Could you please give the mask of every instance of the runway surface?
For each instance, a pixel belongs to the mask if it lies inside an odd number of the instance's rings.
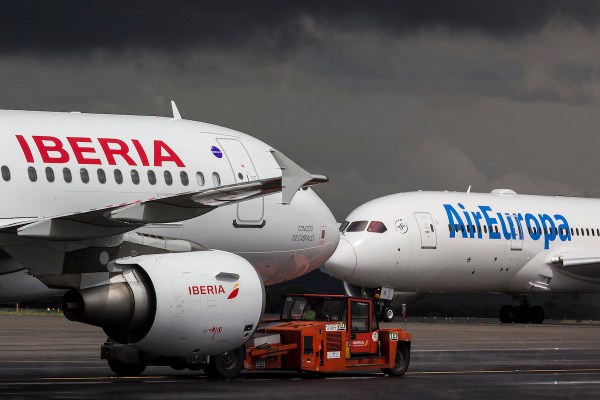
[[[148,367],[143,376],[132,378],[115,378],[104,361],[99,359],[99,347],[106,337],[100,329],[67,321],[64,317],[48,316],[0,316],[0,399],[75,399],[111,399],[266,398],[386,398],[402,399],[431,398],[466,399],[549,398],[600,399],[600,325],[513,325],[462,323],[408,323],[405,327],[414,334],[410,368],[404,377],[389,377],[375,373],[347,373],[314,377],[296,373],[245,373],[239,378],[229,381],[211,380],[198,373],[175,371],[167,367]]]

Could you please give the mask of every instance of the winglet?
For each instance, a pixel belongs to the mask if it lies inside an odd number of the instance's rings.
[[[172,99],[171,102],[173,116],[173,119],[177,120],[181,120],[182,118],[174,101]]]
[[[282,171],[282,204],[290,204],[297,191],[302,187],[306,185],[312,185],[329,181],[326,176],[310,174],[283,154],[277,150],[271,149],[272,155]]]

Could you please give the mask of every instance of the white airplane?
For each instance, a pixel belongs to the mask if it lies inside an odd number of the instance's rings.
[[[340,237],[333,214],[308,186],[327,181],[324,176],[313,176],[268,145],[243,133],[213,125],[181,119],[173,102],[173,118],[17,111],[0,111],[0,183],[4,188],[0,211],[0,301],[16,301],[65,290],[64,307],[66,318],[102,327],[110,338],[113,354],[105,355],[114,371],[121,374],[140,373],[146,364],[159,362],[189,368],[203,367],[223,377],[240,366],[240,348],[251,337],[259,322],[264,307],[264,285],[292,279],[319,267],[334,251]],[[232,354],[239,359],[231,365]]]
[[[389,320],[394,317],[390,303],[394,290],[397,296],[417,296],[424,293],[495,292],[513,295],[514,304],[501,306],[500,317],[501,322],[520,322],[543,323],[544,312],[541,306],[529,306],[527,295],[535,293],[559,294],[600,293],[600,217],[597,212],[600,208],[600,200],[594,199],[522,195],[508,189],[497,189],[490,193],[418,192],[394,194],[369,201],[352,211],[340,228],[342,237],[336,251],[323,268],[325,272],[344,281],[347,291],[381,296],[384,301],[384,316]]]

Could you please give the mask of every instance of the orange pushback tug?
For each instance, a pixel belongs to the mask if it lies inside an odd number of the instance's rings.
[[[334,372],[358,370],[380,369],[386,374],[400,376],[406,372],[410,359],[411,334],[402,329],[380,328],[377,319],[377,314],[372,300],[364,298],[357,298],[340,295],[312,295],[286,295],[280,320],[263,323],[252,338],[247,344],[244,365],[245,370],[266,370],[270,369],[299,370],[318,372]]]

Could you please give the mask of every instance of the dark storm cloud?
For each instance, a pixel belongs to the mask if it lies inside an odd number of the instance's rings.
[[[256,51],[284,51],[310,42],[315,39],[302,23],[304,17],[323,25],[346,30],[372,30],[398,35],[431,28],[443,28],[453,31],[475,31],[497,36],[503,36],[534,31],[554,22],[579,24],[591,28],[597,28],[600,14],[600,3],[596,1],[538,1],[534,0],[496,1],[467,0],[463,1],[435,1],[431,0],[409,1],[314,1],[288,2],[276,0],[248,1],[114,1],[90,0],[86,1],[8,0],[0,4],[0,52],[46,54],[81,53],[97,50],[119,51],[131,49],[142,49],[167,51],[206,46],[225,47],[247,46]]]

